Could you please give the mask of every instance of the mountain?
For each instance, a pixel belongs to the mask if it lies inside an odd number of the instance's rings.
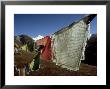
[[[43,36],[39,35],[37,37],[33,38],[34,41],[44,38]]]
[[[34,40],[29,36],[24,34],[20,34],[22,35],[14,36],[14,43],[16,44],[20,47],[26,44],[28,44],[28,47],[31,49],[30,47],[33,47],[34,43]]]
[[[83,62],[91,65],[95,65],[96,67],[97,63],[97,34],[92,34],[90,38],[87,42],[87,43],[85,51],[85,60]]]
[[[20,36],[20,41],[24,44],[25,44],[29,42],[33,42],[34,41],[30,36],[23,34],[21,35]]]
[[[14,40],[16,40],[22,43],[23,44],[24,44],[30,41],[34,41],[33,40],[30,36],[23,34],[15,36],[14,35]]]

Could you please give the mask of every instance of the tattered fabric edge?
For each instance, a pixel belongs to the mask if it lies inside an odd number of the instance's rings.
[[[82,53],[81,57],[79,61],[79,65],[74,68],[70,67],[68,67],[65,65],[61,65],[57,64],[57,59],[53,57],[54,55],[55,57],[54,51],[55,53],[54,47],[53,43],[54,45],[54,42],[55,34],[54,34],[51,36],[52,40],[52,45],[51,43],[52,51],[52,55],[53,53],[52,59],[52,60],[56,65],[71,71],[78,71],[80,67],[81,61],[81,60],[85,60],[85,48],[87,44],[87,41],[90,37],[90,24],[88,24],[87,31],[86,31],[83,45]]]
[[[82,55],[80,60],[85,60],[85,50],[87,43],[87,41],[90,37],[90,24],[88,24],[88,28],[85,34],[84,44],[82,52]]]

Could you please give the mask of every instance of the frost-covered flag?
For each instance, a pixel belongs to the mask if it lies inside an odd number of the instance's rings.
[[[90,34],[89,30],[90,32],[90,23],[92,20],[96,15],[95,14],[89,15],[85,17],[77,22],[75,22],[64,28],[63,28],[60,30],[56,32],[52,35],[52,58],[53,62],[57,63],[55,64],[62,67],[63,68],[64,68],[75,71],[79,70],[80,64],[82,59],[83,61],[84,59],[84,54],[86,43],[87,40],[90,35],[89,32]]]

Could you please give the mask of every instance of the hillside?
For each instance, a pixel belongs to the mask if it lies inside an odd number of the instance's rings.
[[[97,49],[96,51],[97,47],[97,37],[95,33],[94,36],[93,34],[89,40],[88,40],[85,53],[85,57],[86,57],[85,61],[82,62],[80,66],[80,70],[78,71],[70,71],[66,69],[62,68],[60,66],[54,65],[56,64],[51,61],[53,60],[41,60],[40,67],[40,69],[34,72],[31,72],[29,76],[96,76],[97,74],[97,65],[96,67],[97,61]],[[24,52],[20,54],[16,54],[15,57],[16,62],[20,64],[20,62],[19,60],[23,60],[21,62],[24,62],[21,64],[25,64],[25,62],[27,62],[31,60],[32,60],[31,57],[32,56],[34,55],[31,53],[26,53]],[[20,36],[15,36],[15,42],[20,45],[22,45],[27,42],[29,41],[30,42],[34,41],[31,39],[33,38],[28,37],[30,36],[22,35],[18,35]],[[19,57],[23,56],[22,57],[22,58]],[[21,66],[23,65],[18,65]],[[23,39],[20,39],[21,38]]]
[[[56,64],[51,61],[52,60],[45,61],[47,60],[41,60],[41,65],[39,70],[35,72],[31,72],[30,76],[96,76],[97,74],[97,70],[96,66],[89,65],[84,63],[81,63],[80,70],[78,71],[70,71],[66,69],[64,69],[59,66],[55,65]]]
[[[85,60],[83,62],[88,64],[91,65],[97,66],[97,34],[93,34],[89,40],[88,39],[87,44],[85,52]]]
[[[14,41],[21,45],[26,44],[28,42],[30,42],[35,41],[29,36],[24,34],[20,34],[22,35],[14,36]]]

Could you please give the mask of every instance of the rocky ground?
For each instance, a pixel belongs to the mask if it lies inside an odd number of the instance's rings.
[[[81,63],[80,70],[78,71],[70,71],[55,65],[52,61],[41,60],[41,64],[40,69],[35,72],[31,72],[30,75],[31,76],[97,76],[97,67],[95,66],[90,65],[83,63]]]

